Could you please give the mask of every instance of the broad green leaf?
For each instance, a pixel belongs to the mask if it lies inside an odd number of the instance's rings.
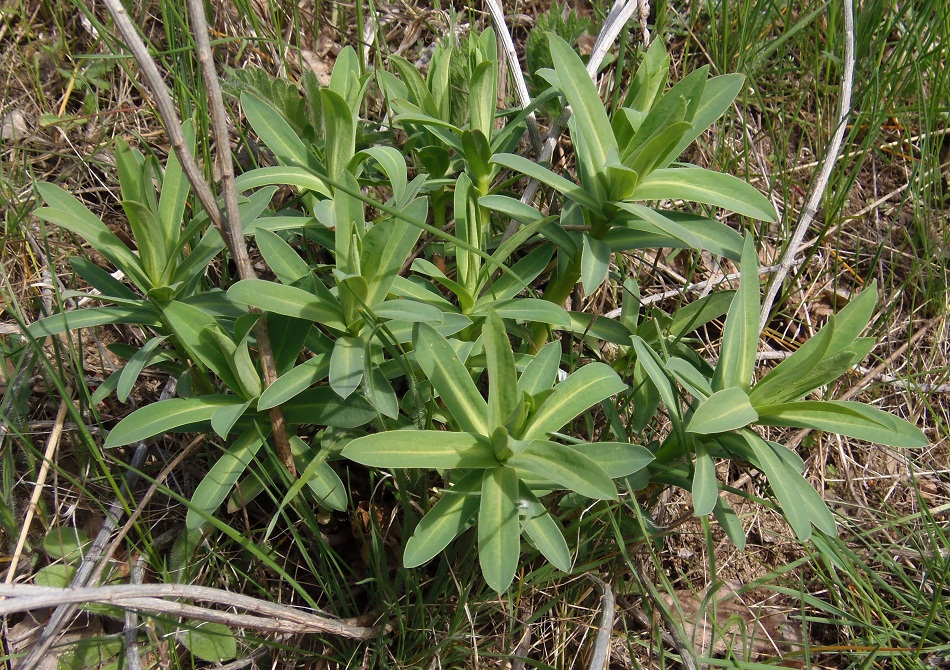
[[[313,324],[303,320],[276,314],[269,314],[266,318],[268,334],[275,360],[276,373],[282,375],[294,366],[313,330]]]
[[[165,241],[167,253],[171,256],[178,243],[184,218],[184,213],[191,187],[182,167],[177,153],[172,151],[169,155],[162,180],[161,191],[157,213],[162,227],[162,236]],[[194,152],[196,134],[194,119],[188,119],[182,123],[182,130],[185,137],[185,146]]]
[[[472,72],[469,79],[470,126],[472,130],[481,132],[484,138],[490,137],[494,128],[494,120],[497,101],[497,86],[498,66],[493,60],[479,63]]]
[[[739,551],[743,551],[745,547],[746,539],[745,531],[738,517],[731,506],[723,497],[717,496],[716,504],[713,510],[713,515],[719,523],[727,537],[732,541]]]
[[[420,228],[400,219],[390,218],[376,224],[362,237],[361,268],[368,285],[367,304],[373,306],[383,301],[389,293],[397,274],[411,254],[421,234]],[[402,212],[409,218],[416,220],[426,220],[428,201],[422,197],[411,202]]]
[[[139,297],[129,288],[110,274],[87,259],[77,256],[69,258],[69,262],[74,271],[88,283],[106,296],[121,298],[134,301],[140,301]]]
[[[669,359],[666,364],[666,368],[686,390],[698,400],[705,400],[714,394],[708,380],[690,363],[686,360],[675,356]]]
[[[176,301],[170,301],[160,306],[165,320],[179,342],[193,359],[199,361],[212,371],[231,389],[236,391],[241,387],[232,369],[235,346],[226,335],[216,340],[206,329],[219,327],[214,317],[204,310],[187,303]]]
[[[451,345],[434,327],[427,323],[419,323],[414,326],[413,342],[418,363],[441,398],[458,427],[463,431],[483,435],[489,434],[487,419],[488,415],[488,406],[473,382],[469,372],[459,359]]]
[[[491,304],[491,308],[502,318],[511,319],[517,322],[528,322],[545,323],[566,329],[570,327],[570,317],[564,308],[549,301],[536,298],[516,298],[509,300],[502,300]]]
[[[251,461],[265,442],[256,424],[253,429],[241,436],[217,459],[212,467],[199,483],[192,497],[186,517],[186,527],[190,530],[199,529],[207,523],[206,516],[213,516],[234,487],[237,481],[249,467]]]
[[[527,364],[518,380],[517,387],[518,392],[534,395],[551,388],[555,381],[561,358],[561,342],[551,342],[546,345],[536,354],[531,359]]]
[[[632,340],[637,356],[637,364],[642,367],[652,384],[659,394],[668,411],[674,414],[678,414],[679,406],[675,389],[665,370],[665,366],[656,353],[640,336],[633,336]]]
[[[710,78],[706,81],[702,96],[698,106],[691,118],[692,128],[686,132],[675,147],[666,155],[659,167],[665,167],[678,158],[686,148],[727,111],[741,89],[744,81],[744,75],[738,74],[728,74]]]
[[[635,191],[634,198],[643,201],[678,199],[721,207],[739,214],[761,220],[772,222],[777,220],[776,212],[770,201],[745,181],[729,175],[697,167],[686,168],[665,168],[656,170],[642,178]]]
[[[399,150],[391,146],[375,146],[358,152],[354,157],[354,162],[361,162],[368,158],[375,160],[388,179],[393,192],[393,197],[396,203],[407,204],[404,200],[407,184],[407,170],[405,157]]]
[[[326,378],[329,374],[330,356],[322,353],[314,357],[295,367],[282,375],[263,391],[258,401],[258,410],[265,410],[280,405],[294,397],[318,381]]]
[[[264,259],[282,284],[291,284],[310,273],[310,267],[286,241],[275,233],[265,229],[258,229],[255,234],[255,240]]]
[[[743,431],[742,435],[754,451],[758,466],[766,475],[786,518],[800,540],[805,542],[812,534],[812,524],[827,535],[836,535],[836,524],[833,516],[816,490],[796,471],[790,467],[776,453],[770,445],[752,431]]]
[[[401,321],[409,323],[427,322],[432,323],[440,323],[444,321],[444,313],[433,305],[409,299],[394,299],[385,301],[372,309],[373,313],[377,318]]]
[[[860,334],[867,326],[876,303],[876,286],[872,283],[837,314],[833,315],[827,324],[790,356],[779,364],[756,384],[749,395],[754,405],[768,405],[795,400],[844,373],[854,363],[853,359],[865,352],[867,344],[854,350],[853,355],[840,356],[853,345]],[[836,365],[826,365],[818,369],[824,363],[837,357]]]
[[[75,198],[57,186],[40,182],[36,184],[36,188],[49,207],[37,209],[34,215],[80,236],[123,272],[143,291],[147,290],[151,287],[151,283],[143,269],[140,261],[124,243],[119,240],[110,230]]]
[[[78,562],[82,559],[86,549],[92,542],[82,530],[75,528],[56,526],[44,535],[42,542],[43,549],[49,558],[56,560],[60,560],[70,563]]]
[[[167,336],[161,336],[152,338],[138,351],[128,361],[122,370],[117,382],[116,391],[117,397],[119,401],[125,403],[139,375],[147,364],[153,353],[161,343],[167,339]]]
[[[507,466],[525,471],[593,499],[610,500],[616,499],[617,493],[611,478],[596,462],[587,456],[583,452],[561,444],[545,440],[533,440],[523,451],[507,461]]]
[[[340,397],[345,399],[359,387],[365,370],[364,345],[360,338],[346,336],[337,339],[331,355],[329,367],[329,382],[331,387]]]
[[[228,291],[228,297],[235,302],[254,306],[265,311],[308,320],[343,331],[342,311],[339,304],[330,303],[301,289],[263,280],[250,279],[238,281]]]
[[[379,366],[373,365],[367,371],[365,377],[365,395],[379,413],[392,419],[396,419],[399,415],[399,402],[395,392],[385,373]]]
[[[622,347],[630,346],[630,338],[632,334],[629,329],[620,322],[601,315],[576,312],[570,312],[571,324],[571,332],[584,337],[590,336],[599,340],[612,343]]]
[[[802,401],[759,407],[759,422],[765,425],[790,426],[816,429],[893,447],[918,448],[928,446],[930,441],[918,428],[906,421],[881,410],[862,403],[845,401]]]
[[[611,251],[607,244],[589,235],[584,235],[582,243],[581,272],[581,281],[586,295],[592,295],[604,282],[609,271]]]
[[[493,281],[488,279],[492,273],[482,271],[478,282],[479,290],[484,289],[485,293],[476,300],[476,310],[485,303],[490,303],[512,299],[532,283],[548,266],[554,251],[550,245],[542,245],[528,253],[514,264],[511,268],[511,272],[503,274]],[[500,255],[497,251],[493,258],[498,259]]]
[[[211,662],[219,662],[234,659],[237,655],[237,641],[234,634],[226,625],[218,623],[193,621],[189,627],[179,632],[178,639],[195,657],[201,660]]]
[[[235,178],[235,187],[239,193],[258,188],[269,186],[292,186],[303,191],[312,191],[328,198],[332,197],[331,191],[325,181],[307,169],[290,165],[256,168],[240,175]],[[300,221],[313,220],[308,217],[279,217],[293,223],[296,228]]]
[[[377,414],[369,403],[359,393],[342,400],[329,386],[305,390],[282,404],[281,408],[286,422],[291,425],[302,424],[343,428],[355,428],[365,425],[378,418]]]
[[[720,356],[712,382],[713,389],[717,391],[731,387],[738,387],[748,392],[753,378],[759,332],[758,327],[758,319],[760,300],[759,289],[758,260],[752,235],[746,237],[741,264],[740,286],[732,301],[724,327]]]
[[[687,433],[708,434],[731,431],[748,425],[758,420],[758,414],[750,403],[748,393],[737,387],[730,387],[716,392],[701,402],[694,412],[686,428]]]
[[[486,437],[466,433],[439,431],[395,430],[360,437],[350,442],[343,450],[342,456],[364,465],[376,467],[397,468],[450,469],[459,468],[491,468],[499,465],[490,442]]]
[[[33,585],[57,588],[67,588],[72,584],[78,569],[73,565],[61,563],[53,563],[42,568],[35,572],[33,576]],[[53,536],[52,533],[56,533],[62,530],[61,527],[53,530],[51,534],[47,534],[44,538],[44,545],[46,540]],[[73,558],[69,560],[80,560],[83,554],[79,553]],[[91,540],[86,540],[85,543],[91,543]],[[60,558],[55,556],[50,555],[53,558]]]
[[[514,154],[497,154],[492,157],[492,163],[517,171],[554,189],[569,199],[584,207],[596,211],[600,211],[602,203],[587,193],[582,187],[528,159]]]
[[[570,444],[565,446],[580,453],[593,461],[612,479],[628,476],[645,468],[654,460],[653,454],[646,448],[640,445],[617,442],[595,442],[591,443]]]
[[[103,446],[107,449],[128,445],[160,434],[196,424],[208,422],[217,410],[224,406],[244,404],[242,399],[232,395],[204,395],[186,399],[177,398],[161,401],[143,407],[135,411],[118,423],[109,434]]]
[[[419,522],[412,536],[406,544],[403,561],[406,568],[413,568],[428,562],[444,549],[448,544],[464,531],[479,509],[480,495],[483,475],[482,471],[475,471],[466,475],[451,489],[444,491],[442,497]]]
[[[347,507],[347,491],[341,479],[333,469],[326,461],[327,451],[320,453],[297,436],[293,434],[290,438],[291,448],[295,461],[299,461],[298,470],[302,471],[301,477],[325,506],[338,511],[345,511]]]
[[[161,287],[168,263],[168,251],[166,247],[166,240],[162,239],[162,231],[161,224],[153,212],[144,204],[124,199],[121,204],[125,212],[139,251],[140,262],[153,287]]]
[[[328,175],[332,181],[338,181],[355,154],[355,143],[356,133],[354,117],[346,101],[342,96],[330,89],[321,89],[321,97],[325,127],[325,150]]]
[[[553,432],[559,430],[590,407],[624,390],[628,387],[609,366],[601,363],[592,363],[578,369],[565,380],[555,386],[553,392],[544,401],[531,417],[521,440],[545,439]]]
[[[236,423],[245,413],[253,403],[253,397],[240,405],[230,405],[219,408],[212,416],[210,421],[212,429],[221,439],[226,439]]]
[[[515,469],[501,466],[489,470],[484,474],[478,520],[478,541],[479,561],[486,583],[500,594],[508,588],[514,577],[520,556],[520,537],[521,531],[518,510],[518,499],[519,483]]]
[[[598,91],[579,56],[570,45],[552,32],[547,35],[554,68],[557,74],[561,91],[571,106],[582,138],[575,138],[575,142],[582,141],[588,146],[588,150],[594,162],[590,171],[594,174],[601,171],[607,162],[608,150],[612,148],[616,149],[616,143],[606,111]]]
[[[523,482],[519,487],[519,504],[524,508],[522,525],[525,532],[545,558],[561,571],[569,572],[571,568],[571,561],[570,552],[559,525],[543,505]]]
[[[701,441],[696,440],[696,458],[691,491],[693,496],[694,516],[704,516],[713,511],[719,498],[719,485],[712,457],[707,452],[705,446]]]
[[[688,230],[675,221],[654,209],[633,203],[625,202],[611,203],[619,209],[632,215],[643,221],[648,226],[671,238],[687,248],[702,249],[702,241]],[[634,225],[636,221],[620,221],[621,225]]]
[[[666,329],[670,337],[678,339],[695,330],[709,322],[726,314],[734,297],[734,291],[718,291],[679,308],[674,312],[672,321]]]
[[[517,388],[517,376],[513,351],[502,320],[495,312],[489,309],[482,333],[487,365],[488,380],[489,381],[487,423],[489,431],[493,431],[504,424],[507,418],[514,412],[519,401],[519,394]]]
[[[293,128],[275,108],[254,95],[246,92],[241,94],[241,106],[248,121],[261,141],[271,150],[281,164],[312,169],[319,167],[309,151],[306,145]],[[242,185],[242,190],[249,187]]]

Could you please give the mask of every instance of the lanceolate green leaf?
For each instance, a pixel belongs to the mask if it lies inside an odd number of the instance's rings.
[[[732,301],[724,328],[720,357],[718,361],[712,383],[713,389],[717,391],[730,387],[738,387],[748,392],[753,377],[758,338],[759,289],[758,260],[752,237],[747,235],[742,256],[740,286]]]
[[[803,401],[759,407],[759,422],[766,425],[789,426],[811,428],[848,436],[879,444],[897,447],[918,448],[927,446],[930,442],[920,430],[908,422],[876,408],[861,403],[844,401]]]
[[[265,410],[279,405],[291,399],[318,381],[326,378],[329,372],[329,354],[320,354],[291,369],[281,376],[262,393],[258,402],[258,409]]]
[[[152,337],[133,357],[129,359],[126,365],[122,370],[119,377],[116,389],[117,397],[120,402],[126,402],[135,382],[142,370],[147,364],[152,354],[162,342],[167,339],[167,336]]]
[[[315,192],[330,198],[331,193],[326,183],[319,177],[307,169],[295,166],[285,166],[271,166],[253,169],[236,177],[235,182],[235,188],[242,193],[249,190],[269,186],[292,186],[302,190]],[[299,220],[295,217],[287,220]]]
[[[626,385],[610,367],[601,363],[593,363],[582,367],[556,386],[552,394],[547,397],[531,418],[521,438],[527,440],[547,438],[551,432],[557,431],[580,414],[594,405],[625,389]]]
[[[238,480],[247,469],[251,461],[264,442],[259,430],[256,427],[237,440],[214,464],[198,485],[192,498],[186,518],[186,525],[189,530],[196,530],[206,523],[206,516],[212,515],[226,498]]]
[[[429,561],[445,548],[450,542],[463,532],[478,511],[482,485],[483,471],[475,471],[466,475],[451,489],[444,492],[441,499],[434,505],[418,524],[412,536],[407,542],[404,555],[404,565],[408,568],[416,567]]]
[[[417,360],[456,423],[463,431],[484,435],[490,434],[487,422],[488,408],[487,403],[476,387],[467,369],[458,358],[455,351],[449,343],[434,327],[427,323],[415,324],[413,341]]]
[[[235,346],[225,334],[220,341],[204,331],[208,328],[219,328],[215,318],[205,311],[190,304],[177,301],[170,301],[161,306],[165,320],[179,342],[193,359],[199,361],[211,370],[230,388],[236,390],[240,387],[232,369],[232,363]],[[223,342],[227,348],[222,347]]]
[[[715,465],[702,442],[696,440],[696,456],[692,488],[692,495],[695,516],[704,516],[712,512],[719,498],[718,481],[715,470]]]
[[[311,156],[306,145],[293,128],[275,108],[252,94],[244,93],[241,97],[241,105],[247,119],[258,136],[282,164],[313,169],[317,167],[315,159]]]
[[[177,398],[161,401],[138,409],[121,421],[109,434],[104,445],[106,449],[122,446],[146,439],[162,433],[188,427],[209,421],[214,413],[223,406],[243,404],[243,400],[237,396],[227,395],[205,395],[187,399]]]
[[[228,297],[236,302],[255,306],[265,311],[308,320],[337,329],[343,330],[342,312],[338,304],[332,304],[308,292],[298,288],[261,280],[250,279],[237,282],[228,291]]]
[[[677,159],[688,146],[726,112],[740,91],[744,81],[744,76],[740,74],[728,74],[710,78],[706,81],[701,100],[698,107],[690,120],[693,127],[684,134],[674,149],[666,155],[660,167],[665,167]]]
[[[571,567],[571,561],[570,552],[559,525],[543,505],[523,482],[519,488],[520,503],[523,507],[523,527],[528,536],[549,562],[562,571],[569,572]]]
[[[478,521],[478,537],[479,559],[483,574],[489,586],[500,593],[506,590],[513,580],[520,555],[520,537],[521,533],[517,503],[519,484],[515,470],[504,466],[494,468],[486,472],[482,482],[482,493]]]
[[[730,387],[716,392],[701,402],[694,412],[686,428],[687,432],[703,434],[709,434],[734,430],[748,425],[758,420],[758,414],[750,403],[747,393],[738,387]]]
[[[548,41],[555,70],[558,76],[560,88],[571,106],[584,142],[588,145],[588,150],[594,162],[592,173],[596,174],[606,165],[609,148],[616,148],[616,143],[606,111],[598,91],[580,58],[571,46],[554,34],[548,33]]]
[[[355,439],[344,448],[342,456],[362,464],[376,467],[397,468],[452,469],[457,468],[490,468],[499,465],[490,442],[486,437],[468,433],[437,431],[399,430],[373,434]]]
[[[607,244],[600,240],[594,238],[586,234],[583,238],[581,269],[581,279],[585,294],[592,295],[596,289],[600,287],[606,279],[609,270],[611,251]]]
[[[487,370],[489,383],[487,424],[489,431],[493,431],[503,424],[515,409],[519,399],[513,351],[501,318],[494,312],[490,310],[483,328],[483,340],[487,363]]]
[[[285,284],[291,284],[310,273],[310,267],[286,241],[275,233],[265,229],[258,229],[255,234],[255,239],[261,253],[268,265],[280,281]]]
[[[617,442],[595,442],[591,443],[570,444],[565,446],[580,453],[593,461],[612,479],[628,476],[645,468],[654,460],[653,454],[646,448],[640,445]]]
[[[537,354],[533,356],[524,369],[518,381],[517,386],[518,391],[532,395],[551,388],[555,380],[561,356],[561,346],[559,342],[551,342],[544,346]]]
[[[795,470],[789,466],[773,451],[773,447],[752,431],[743,431],[743,436],[752,448],[758,461],[759,468],[765,473],[789,523],[801,541],[807,540],[812,534],[812,524],[827,535],[836,535],[836,522],[818,492]]]
[[[553,188],[571,200],[582,206],[595,211],[600,211],[601,203],[585,191],[582,187],[523,157],[513,154],[497,154],[492,157],[492,163],[515,170],[544,184]]]
[[[600,466],[580,451],[560,444],[545,440],[534,440],[521,452],[507,461],[508,466],[526,471],[585,496],[596,499],[611,500],[617,497],[616,489],[610,477]]]
[[[365,368],[364,345],[360,338],[346,336],[336,339],[330,360],[329,373],[329,382],[332,389],[339,394],[341,398],[346,398],[358,388],[363,377]]]
[[[659,169],[642,178],[637,186],[634,196],[635,200],[648,201],[670,199],[678,199],[721,207],[739,214],[766,221],[773,222],[777,219],[776,212],[770,201],[746,182],[733,176],[696,167],[687,168],[669,168]]]
[[[327,168],[330,179],[334,181],[338,180],[348,164],[355,154],[355,125],[353,115],[346,101],[341,96],[329,89],[322,89],[321,96],[325,124],[326,142],[326,154]]]
[[[301,477],[316,495],[324,506],[339,511],[345,511],[347,507],[347,491],[339,476],[326,461],[327,452],[319,452],[294,434],[290,437],[291,447],[296,459],[303,460]]]
[[[27,329],[27,333],[32,337],[43,337],[77,329],[102,325],[130,323],[151,326],[157,326],[161,323],[158,313],[149,307],[118,307],[99,307],[82,309],[53,315],[40,320],[30,325]]]

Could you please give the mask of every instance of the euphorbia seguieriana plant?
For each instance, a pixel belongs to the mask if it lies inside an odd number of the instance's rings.
[[[156,161],[120,145],[117,155],[124,208],[138,248],[136,255],[76,199],[51,184],[39,184],[40,217],[84,238],[124,275],[131,286],[86,260],[74,259],[75,270],[99,293],[83,295],[108,304],[48,317],[29,328],[34,336],[111,323],[137,323],[153,335],[141,349],[119,348],[129,362],[94,394],[98,401],[116,389],[124,400],[143,367],[162,366],[179,378],[180,396],[141,408],[123,419],[108,435],[107,449],[175,430],[212,430],[229,445],[194,492],[187,523],[200,529],[230,495],[231,510],[263,491],[262,478],[282,472],[270,448],[269,408],[281,406],[300,475],[287,497],[308,485],[321,505],[345,510],[349,495],[337,471],[350,461],[377,468],[429,470],[443,491],[410,535],[403,558],[410,567],[427,562],[476,524],[480,563],[488,585],[504,592],[518,571],[522,535],[558,569],[571,570],[571,548],[548,504],[566,492],[607,501],[659,482],[691,490],[696,515],[714,514],[732,541],[743,547],[745,531],[720,491],[715,460],[730,459],[764,473],[783,513],[800,539],[835,531],[835,519],[805,477],[799,455],[760,436],[754,425],[806,427],[899,447],[926,445],[924,434],[902,419],[861,403],[804,399],[866,358],[874,343],[863,337],[876,301],[872,284],[794,353],[753,385],[759,306],[758,261],[751,238],[710,217],[656,207],[657,203],[688,201],[771,222],[777,217],[771,203],[747,183],[719,172],[677,163],[684,150],[727,110],[744,82],[737,74],[709,78],[704,67],[667,89],[669,60],[659,40],[648,49],[620,108],[607,110],[580,59],[560,37],[547,37],[554,69],[539,73],[551,86],[534,104],[564,102],[574,109],[570,124],[576,179],[516,153],[526,114],[496,111],[498,67],[494,35],[488,30],[459,49],[437,48],[425,79],[406,62],[394,58],[395,72],[379,71],[376,79],[390,106],[388,116],[408,137],[403,147],[373,142],[400,136],[359,118],[372,76],[363,72],[352,48],[342,50],[327,88],[305,75],[302,98],[285,84],[266,86],[256,74],[233,80],[248,122],[278,162],[240,175],[242,225],[276,279],[235,282],[226,292],[208,288],[204,270],[225,246],[204,215],[188,216],[188,190],[174,155],[163,172]],[[611,255],[649,247],[703,250],[741,263],[740,289],[712,294],[670,313],[642,309],[636,281],[613,270]],[[620,284],[623,295],[619,319],[564,310],[578,282],[589,295],[607,282]],[[691,347],[690,332],[727,314],[718,362],[712,366]],[[266,317],[280,377],[264,389],[251,325]],[[520,201],[514,189],[524,177],[536,178],[556,195],[548,216]],[[673,426],[664,440],[640,446],[629,441],[651,428],[661,408]],[[448,86],[456,58],[471,79],[462,99]],[[557,332],[578,338],[595,362],[584,363],[558,341]],[[587,440],[572,435],[578,416],[602,417]],[[272,195],[282,185],[297,190],[293,204],[273,210]],[[502,236],[512,217],[522,224],[512,236]],[[404,154],[411,154],[416,174],[411,180]]]

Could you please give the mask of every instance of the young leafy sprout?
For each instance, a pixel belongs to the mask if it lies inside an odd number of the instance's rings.
[[[418,525],[405,550],[405,565],[417,566],[433,558],[477,518],[479,561],[488,584],[501,593],[511,584],[518,566],[521,533],[525,533],[543,555],[560,570],[570,570],[570,553],[558,524],[537,498],[544,493],[564,488],[595,499],[615,499],[617,494],[612,479],[640,471],[654,459],[650,452],[641,446],[611,442],[560,444],[549,437],[590,408],[627,388],[610,366],[599,363],[586,364],[555,386],[560,360],[560,345],[552,342],[530,360],[519,377],[503,320],[489,309],[478,343],[484,354],[488,385],[488,401],[479,392],[464,359],[449,341],[428,324],[417,324],[413,339],[416,359],[441,401],[441,422],[458,430],[399,430],[365,436],[348,443],[342,456],[366,465],[390,468],[423,468],[450,471],[454,482]]]

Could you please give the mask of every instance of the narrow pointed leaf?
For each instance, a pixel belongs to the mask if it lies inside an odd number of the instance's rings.
[[[624,390],[627,386],[609,366],[601,363],[591,363],[577,370],[564,381],[558,384],[530,419],[521,439],[546,439],[550,433],[560,429],[590,407]]]
[[[748,425],[758,420],[758,414],[750,403],[747,393],[738,387],[731,387],[716,392],[701,402],[694,412],[686,428],[687,432],[702,434],[709,434],[734,430]]]
[[[584,235],[583,240],[581,266],[581,279],[585,294],[590,295],[603,284],[609,271],[611,251],[608,245],[602,241],[595,239],[589,235]]]
[[[721,351],[712,382],[713,389],[717,391],[730,387],[738,387],[748,392],[754,372],[755,359],[758,342],[758,319],[760,300],[759,292],[758,261],[752,237],[747,235],[742,256],[740,286],[731,303],[724,328]]]
[[[579,451],[564,445],[545,440],[534,440],[521,452],[507,461],[508,466],[526,471],[585,496],[596,499],[612,500],[617,498],[616,489],[610,477],[596,462]]]
[[[175,398],[157,402],[138,409],[118,423],[109,434],[104,445],[106,449],[123,446],[167,432],[209,421],[216,411],[222,407],[243,404],[242,399],[229,395],[205,395],[187,399]]]
[[[427,323],[420,323],[415,325],[413,341],[417,360],[458,426],[464,431],[481,435],[489,434],[487,421],[488,411],[487,403],[476,387],[467,369],[459,359],[455,351],[449,343],[434,327]]]
[[[726,209],[742,215],[769,222],[777,221],[775,209],[769,200],[746,182],[733,176],[697,167],[688,168],[665,168],[656,170],[641,179],[633,196],[636,200],[645,201],[676,199],[705,204]]]
[[[331,303],[301,289],[272,282],[251,279],[238,281],[228,291],[228,297],[236,302],[257,307],[265,311],[304,319],[335,328],[343,329],[342,312],[338,304]]]
[[[534,395],[552,387],[555,381],[561,357],[561,344],[557,342],[550,342],[534,355],[525,367],[518,381],[517,388],[518,392]]]
[[[566,446],[589,458],[601,468],[610,478],[614,479],[627,476],[639,471],[648,466],[654,459],[652,452],[640,445],[617,442],[596,442],[592,443],[571,444]]]
[[[128,361],[122,370],[117,383],[116,390],[117,397],[119,401],[125,403],[139,375],[146,365],[152,354],[162,342],[166,340],[167,336],[153,337],[138,351]]]
[[[284,403],[292,399],[318,381],[326,378],[329,374],[330,356],[325,354],[320,354],[299,365],[282,375],[261,394],[258,403],[258,410],[266,410]]]
[[[340,397],[345,399],[358,388],[363,377],[365,367],[364,348],[362,340],[358,338],[346,336],[337,339],[330,358],[329,379],[330,386]]]
[[[205,516],[213,515],[249,466],[251,461],[264,442],[257,427],[240,438],[219,458],[200,482],[193,495],[186,517],[186,525],[189,530],[197,530],[207,523]]]
[[[412,568],[424,564],[436,556],[453,540],[465,530],[478,511],[483,474],[480,470],[465,476],[451,489],[445,491],[440,499],[421,520],[406,545],[403,559],[405,567]]]
[[[906,421],[881,410],[862,403],[846,401],[803,401],[759,407],[759,422],[766,425],[790,426],[817,429],[889,446],[909,448],[919,448],[929,445],[929,440],[918,428]]]
[[[517,377],[513,352],[502,319],[493,311],[489,310],[483,329],[483,340],[486,357],[489,384],[487,421],[489,431],[493,431],[504,423],[507,418],[516,408],[519,398],[517,387]]]
[[[719,498],[719,485],[712,457],[708,454],[703,442],[696,440],[696,456],[692,487],[692,493],[694,512],[694,516],[704,516],[713,511]]]
[[[520,503],[524,508],[523,529],[538,549],[546,559],[561,571],[569,572],[571,568],[571,558],[569,549],[560,526],[543,505],[523,482],[519,487]]]
[[[491,469],[485,473],[482,483],[482,491],[478,522],[478,540],[479,562],[486,581],[491,588],[500,593],[505,591],[510,586],[516,572],[520,553],[520,526],[517,501],[519,484],[515,470],[503,466]]]
[[[398,468],[451,469],[458,468],[490,468],[499,465],[490,442],[486,437],[467,433],[438,431],[396,430],[360,437],[350,442],[341,453],[344,457],[364,465],[377,467]]]

